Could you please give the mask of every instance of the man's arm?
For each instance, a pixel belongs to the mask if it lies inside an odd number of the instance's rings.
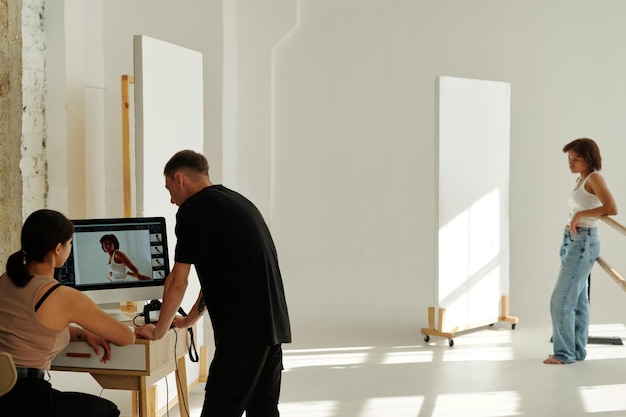
[[[192,326],[196,323],[206,310],[206,306],[203,295],[202,291],[200,291],[197,299],[194,305],[186,317],[178,316],[174,317],[173,323],[174,327],[181,328],[187,328]]]
[[[171,326],[177,311],[182,302],[188,283],[188,278],[191,266],[191,264],[187,264],[175,262],[172,270],[165,280],[162,304],[157,325],[148,324],[136,329],[136,335],[151,340],[157,340],[163,337]]]

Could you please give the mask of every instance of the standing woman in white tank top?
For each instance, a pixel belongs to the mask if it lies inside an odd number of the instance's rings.
[[[565,228],[560,253],[561,260],[559,274],[551,297],[550,306],[552,321],[554,353],[544,360],[544,364],[568,364],[585,359],[589,324],[588,278],[592,268],[600,252],[600,242],[597,231],[598,217],[617,214],[617,207],[602,175],[598,172],[601,168],[601,158],[599,148],[593,140],[586,138],[573,140],[562,149],[568,156],[569,167],[572,173],[579,174],[576,182],[568,197],[570,208],[568,222]]]

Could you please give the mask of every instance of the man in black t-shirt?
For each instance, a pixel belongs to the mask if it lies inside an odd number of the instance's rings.
[[[221,185],[213,185],[209,178],[207,161],[204,155],[188,150],[176,153],[167,163],[164,170],[166,186],[170,193],[172,203],[179,206],[176,223],[176,236],[175,263],[165,283],[159,322],[155,325],[146,325],[137,329],[136,334],[149,339],[159,339],[164,336],[171,324],[179,328],[191,327],[207,308],[213,327],[216,350],[211,365],[206,388],[205,400],[201,417],[240,417],[246,409],[249,416],[272,417],[279,415],[277,406],[280,392],[282,368],[282,344],[291,342],[290,324],[276,251],[270,232],[260,212],[251,202],[241,195]],[[195,304],[187,317],[176,316],[187,286],[191,265],[195,266],[200,281],[201,291]]]

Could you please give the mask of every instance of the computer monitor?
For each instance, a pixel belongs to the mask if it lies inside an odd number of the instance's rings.
[[[120,311],[120,302],[157,299],[162,298],[164,280],[170,272],[165,218],[161,217],[136,218],[84,219],[72,220],[75,227],[72,250],[66,263],[60,268],[55,269],[55,278],[61,283],[82,291],[108,313],[118,318],[124,318]]]

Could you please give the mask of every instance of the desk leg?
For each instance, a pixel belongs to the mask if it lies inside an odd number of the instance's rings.
[[[179,408],[181,417],[189,417],[190,409],[188,387],[187,381],[186,364],[185,356],[181,356],[177,361],[177,368],[175,372],[178,397]]]
[[[147,390],[146,377],[142,376],[140,379],[140,385],[139,389],[138,396],[139,397],[137,402],[138,406],[138,411],[139,417],[148,417],[148,394]]]
[[[138,392],[136,391],[131,391],[131,401],[132,417],[138,417]]]

